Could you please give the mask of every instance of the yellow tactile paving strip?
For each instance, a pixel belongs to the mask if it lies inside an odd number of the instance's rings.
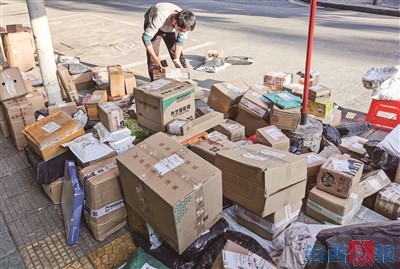
[[[87,255],[92,263],[96,269],[111,269],[121,264],[129,259],[133,254],[136,248],[129,232],[106,245]]]
[[[64,231],[60,231],[33,244],[19,250],[23,258],[26,269],[37,268],[49,268],[54,269],[58,268],[63,269],[112,269],[126,261],[132,256],[136,247],[134,244],[130,233],[125,234],[104,246],[84,256],[83,253],[78,255],[72,246],[67,245]]]

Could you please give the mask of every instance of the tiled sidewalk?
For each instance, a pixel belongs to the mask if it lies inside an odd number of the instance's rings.
[[[17,151],[9,138],[0,137],[0,195],[1,202],[0,229],[0,268],[105,268],[113,268],[125,261],[131,256],[135,248],[127,226],[107,238],[102,242],[96,241],[84,222],[82,220],[79,241],[74,247],[66,244],[64,225],[62,213],[60,205],[53,205],[44,192],[41,186],[35,183],[36,174],[25,158],[24,152]]]

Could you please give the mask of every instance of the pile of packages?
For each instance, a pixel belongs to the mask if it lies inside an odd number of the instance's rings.
[[[304,74],[300,71],[298,83],[293,83],[293,74],[285,72],[267,72],[263,79],[263,85],[249,84],[243,81],[227,81],[212,85],[207,100],[197,83],[189,79],[185,70],[169,68],[157,75],[158,80],[137,86],[134,74],[125,71],[118,65],[90,68],[81,64],[77,58],[60,55],[56,58],[59,81],[64,103],[48,106],[45,91],[33,74],[36,67],[30,29],[11,25],[3,37],[6,58],[1,65],[1,132],[6,137],[10,135],[15,146],[26,153],[27,158],[37,173],[37,180],[54,204],[61,203],[65,224],[68,244],[78,244],[80,223],[82,215],[94,237],[100,241],[128,224],[139,250],[125,266],[132,269],[139,258],[147,264],[159,268],[275,268],[270,253],[253,236],[258,236],[270,242],[289,229],[303,212],[318,222],[342,225],[349,224],[363,205],[393,220],[400,218],[399,154],[393,151],[387,152],[378,145],[360,137],[349,131],[345,134],[339,132],[352,126],[341,123],[341,110],[334,107],[330,88],[318,84],[319,74],[314,71],[310,79],[309,114],[323,127],[314,148],[294,140],[292,135],[299,127],[303,90]],[[234,221],[245,230],[247,234],[232,230],[223,213],[234,206]],[[388,135],[386,146],[399,144],[398,127]],[[23,58],[9,46],[27,47]],[[24,42],[6,43],[15,36],[24,35]]]

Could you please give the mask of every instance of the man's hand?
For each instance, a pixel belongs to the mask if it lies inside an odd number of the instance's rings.
[[[153,60],[154,62],[160,70],[164,69],[163,64],[162,66],[161,58],[157,56],[153,57]]]

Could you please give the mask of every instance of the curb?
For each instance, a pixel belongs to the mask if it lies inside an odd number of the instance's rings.
[[[321,1],[317,1],[317,6],[339,9],[344,10],[349,10],[368,13],[383,15],[391,16],[400,17],[400,10],[393,8],[377,7],[379,6],[367,5],[363,6],[348,4],[344,4],[336,3]],[[309,0],[299,0],[301,1],[309,4],[312,2]]]

